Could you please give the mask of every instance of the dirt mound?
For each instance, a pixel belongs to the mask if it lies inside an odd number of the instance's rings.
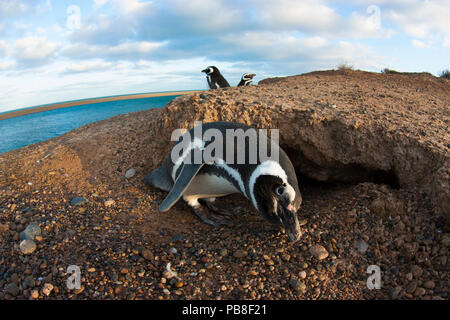
[[[448,298],[448,279],[449,145],[450,84],[448,80],[420,74],[378,74],[356,71],[326,71],[284,78],[262,80],[258,86],[220,89],[176,98],[164,108],[119,116],[85,126],[54,139],[0,155],[0,238],[3,244],[0,249],[0,298],[48,298],[43,286],[50,283],[55,287],[48,297],[181,299],[190,298],[261,298],[270,299],[329,298]],[[264,222],[247,201],[238,195],[218,200],[222,205],[233,205],[242,207],[242,216],[234,218],[231,226],[214,229],[199,222],[184,203],[180,202],[168,213],[161,213],[156,209],[166,193],[142,185],[142,176],[162,163],[170,148],[170,135],[175,128],[191,128],[194,120],[211,121],[239,121],[256,127],[280,129],[281,144],[295,165],[305,201],[299,213],[304,235],[297,244],[288,244],[283,234]],[[35,252],[29,255],[20,254],[20,234],[31,221],[36,221],[43,231]],[[65,288],[67,265],[78,264],[83,272],[83,288],[77,291]],[[381,266],[383,286],[379,291],[366,288],[367,265]],[[311,253],[319,244],[329,255],[319,261]],[[169,262],[179,276],[170,278],[164,270]],[[132,167],[137,173],[126,179],[125,174]],[[78,196],[85,199],[77,206],[72,200]]]

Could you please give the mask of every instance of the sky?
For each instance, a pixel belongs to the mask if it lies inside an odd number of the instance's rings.
[[[231,85],[236,85],[244,72],[256,73],[255,82],[268,77],[293,75],[318,70],[336,69],[340,64],[347,64],[356,69],[379,72],[384,68],[412,72],[429,72],[436,75],[450,67],[450,0],[423,1],[419,0],[365,0],[343,1],[319,0],[189,0],[160,0],[0,0],[0,112],[4,111],[62,101],[123,94],[198,89],[206,89],[206,79],[201,70],[211,65],[217,66]]]

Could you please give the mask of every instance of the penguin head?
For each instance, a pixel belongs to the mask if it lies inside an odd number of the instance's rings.
[[[244,73],[246,74],[243,74],[241,79],[245,81],[252,80],[253,78],[256,74]]]
[[[205,74],[210,75],[216,72],[218,72],[218,71],[217,67],[213,66],[210,66],[205,69],[200,72],[202,72],[207,73]]]
[[[254,196],[257,204],[257,208],[263,218],[271,223],[279,225],[284,228],[287,235],[290,241],[297,241],[301,235],[300,227],[296,213],[300,206],[302,201],[302,199],[297,187],[295,190],[289,183],[285,183],[280,177],[271,175],[262,175],[257,178],[254,187]]]

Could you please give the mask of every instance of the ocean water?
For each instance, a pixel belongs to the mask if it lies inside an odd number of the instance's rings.
[[[56,137],[86,124],[105,119],[116,115],[156,108],[160,108],[179,95],[173,96],[156,97],[95,103],[41,112],[3,120],[0,120],[0,153],[9,151]]]

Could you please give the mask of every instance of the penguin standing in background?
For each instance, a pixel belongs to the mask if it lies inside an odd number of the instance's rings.
[[[207,80],[209,88],[211,89],[215,89],[227,87],[231,87],[227,81],[222,75],[216,66],[210,66],[205,69],[200,72],[202,72],[206,73]]]
[[[243,73],[241,80],[237,86],[247,86],[252,85],[253,78],[256,74],[245,73],[244,75]]]
[[[144,177],[144,182],[150,185],[169,192],[166,198],[161,202],[159,210],[163,212],[167,211],[182,197],[202,221],[213,226],[228,224],[226,217],[237,213],[223,208],[218,208],[213,204],[214,198],[235,193],[240,193],[250,200],[253,205],[264,219],[269,222],[283,227],[290,241],[297,241],[301,235],[300,227],[296,213],[301,204],[302,200],[294,167],[285,152],[275,143],[267,137],[256,134],[254,129],[244,124],[229,122],[212,122],[201,125],[201,131],[211,129],[220,133],[225,137],[228,130],[242,130],[250,134],[253,138],[244,139],[244,144],[240,146],[245,150],[245,161],[236,161],[241,154],[234,154],[234,161],[229,161],[226,153],[230,150],[227,145],[228,141],[223,141],[223,154],[205,159],[205,154],[211,141],[195,136],[195,131],[199,126],[193,128],[186,132],[174,145],[170,154],[162,165]],[[266,143],[270,143],[271,154],[278,148],[278,159],[262,159],[259,149],[257,158],[252,161],[250,153]],[[195,161],[195,152],[202,152],[202,158]]]

